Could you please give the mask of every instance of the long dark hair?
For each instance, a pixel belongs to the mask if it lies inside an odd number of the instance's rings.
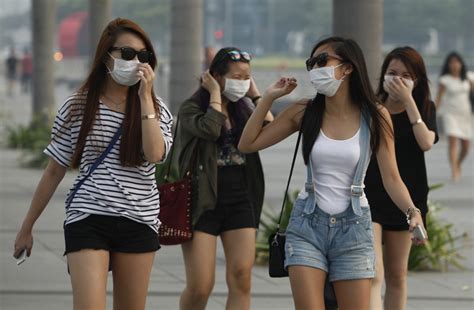
[[[234,130],[232,130],[236,138],[234,141],[235,146],[237,146],[244,127],[252,111],[249,107],[249,101],[247,98],[243,98],[227,106],[230,121]],[[246,63],[250,62],[242,58],[239,60],[234,60],[230,57],[229,52],[234,51],[241,52],[241,50],[235,47],[224,47],[217,52],[212,61],[209,67],[210,72],[215,78],[215,75],[223,76],[230,71],[229,64],[236,61],[241,61]],[[210,93],[202,86],[192,95],[191,100],[198,103],[205,112],[210,104]],[[218,139],[217,144],[223,143],[221,139]]]
[[[362,51],[359,46],[354,40],[337,37],[330,37],[317,43],[313,48],[310,55],[311,58],[315,51],[321,46],[326,44],[331,46],[336,54],[343,59],[343,61],[352,65],[353,69],[348,81],[350,98],[360,109],[364,116],[364,119],[370,127],[371,139],[370,145],[373,152],[377,152],[381,136],[381,130],[388,130],[388,123],[380,112],[377,106],[377,98],[374,93],[370,83],[364,58]],[[302,123],[303,141],[303,157],[306,165],[308,164],[310,155],[314,144],[319,134],[322,125],[325,108],[325,100],[326,96],[318,93],[308,104],[305,110]]]
[[[118,18],[113,20],[107,25],[102,34],[98,43],[91,71],[79,91],[87,94],[86,102],[79,109],[83,115],[83,119],[76,147],[72,158],[71,167],[76,168],[79,166],[85,144],[86,138],[96,120],[96,115],[99,108],[99,101],[100,95],[104,92],[106,83],[108,70],[105,64],[109,56],[108,54],[120,34],[127,33],[131,33],[141,38],[144,43],[147,50],[154,54],[148,64],[154,69],[157,63],[157,61],[153,47],[149,38],[141,27],[132,21],[127,19]],[[143,164],[142,151],[141,115],[138,92],[140,82],[129,87],[127,98],[125,117],[122,125],[123,129],[120,148],[120,161],[123,166],[137,166]],[[153,89],[151,90],[156,112],[159,110],[159,104]]]
[[[395,48],[387,55],[382,66],[376,95],[384,102],[388,99],[388,94],[383,87],[384,76],[386,73],[391,61],[395,59],[400,60],[407,68],[415,83],[415,85],[412,94],[419,111],[425,115],[429,115],[431,111],[429,81],[427,76],[426,69],[422,56],[413,48],[408,46]]]
[[[449,67],[449,64],[452,59],[457,59],[461,64],[461,71],[460,76],[461,80],[465,80],[467,77],[467,67],[463,59],[460,54],[454,51],[450,53],[449,53],[446,58],[442,67],[441,74],[441,76],[448,74],[451,74]]]

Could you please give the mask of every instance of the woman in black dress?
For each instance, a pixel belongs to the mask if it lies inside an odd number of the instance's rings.
[[[434,104],[431,100],[426,70],[423,59],[417,51],[410,47],[399,47],[390,52],[385,59],[381,71],[377,94],[383,104],[391,114],[394,129],[396,157],[400,174],[410,193],[412,200],[420,211],[424,222],[428,211],[427,205],[428,187],[424,152],[428,151],[438,139],[436,124],[436,113]],[[372,214],[376,260],[376,275],[372,283],[371,302],[371,309],[405,309],[407,294],[406,278],[408,258],[412,243],[405,214],[399,210],[389,196],[384,188],[377,161],[373,159],[370,164],[365,178],[366,192]],[[381,292],[385,274],[386,289],[383,308],[382,305]]]

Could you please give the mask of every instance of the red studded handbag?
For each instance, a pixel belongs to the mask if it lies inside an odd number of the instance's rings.
[[[174,245],[183,243],[190,240],[192,236],[191,210],[192,206],[192,197],[197,193],[197,189],[192,186],[197,186],[197,182],[193,182],[193,177],[192,173],[196,163],[197,147],[195,145],[189,166],[183,178],[174,182],[160,184],[158,188],[160,195],[160,208],[159,219],[161,222],[158,233],[159,241],[161,245]],[[169,162],[164,178],[166,183],[170,174],[174,147],[171,147]],[[178,121],[174,135],[175,140],[179,124],[179,119]]]
[[[191,174],[187,173],[185,177],[177,182],[164,184],[159,187],[160,195],[160,211],[159,218],[161,222],[158,233],[160,245],[174,245],[184,243],[192,238],[191,221]]]

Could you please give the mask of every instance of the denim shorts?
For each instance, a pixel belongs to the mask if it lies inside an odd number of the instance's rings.
[[[285,258],[285,267],[297,265],[311,267],[323,270],[327,273],[330,282],[334,281],[373,278],[375,274],[375,260],[372,225],[369,207],[362,207],[363,213],[360,217],[354,213],[350,205],[343,213],[331,215],[323,211],[316,206],[312,215],[303,212],[307,199],[297,199],[294,206],[286,232]]]

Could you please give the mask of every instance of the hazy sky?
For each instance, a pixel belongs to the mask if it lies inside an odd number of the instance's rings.
[[[0,0],[0,17],[8,16],[9,15],[14,14],[18,14],[26,11],[30,8],[31,4],[31,0]]]

